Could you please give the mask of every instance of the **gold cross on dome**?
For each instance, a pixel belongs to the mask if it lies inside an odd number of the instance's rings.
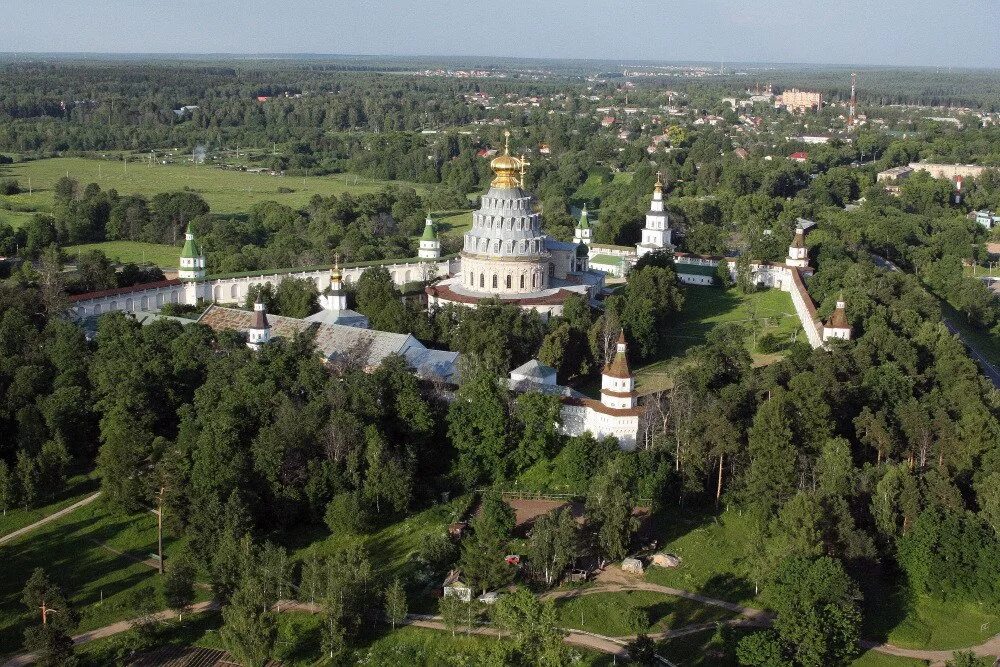
[[[524,179],[525,175],[526,167],[530,165],[530,162],[526,159],[524,154],[522,153],[519,159],[520,165],[520,185],[522,188],[525,187]]]

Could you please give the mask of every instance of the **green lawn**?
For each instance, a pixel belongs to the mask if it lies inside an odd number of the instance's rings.
[[[25,626],[36,621],[36,615],[23,607],[20,591],[35,567],[44,567],[52,579],[62,586],[81,615],[80,632],[95,628],[135,615],[129,592],[148,587],[152,590],[145,595],[159,595],[160,580],[154,569],[135,560],[145,558],[156,549],[156,517],[148,513],[127,517],[113,514],[99,500],[0,548],[5,574],[0,580],[0,655],[20,649]],[[168,554],[179,545],[167,540],[164,547]]]
[[[438,232],[440,236],[460,236],[470,229],[472,224],[472,211],[459,211],[457,212],[445,212],[441,214],[432,214],[437,223]]]
[[[69,263],[75,262],[78,254],[98,249],[113,261],[122,263],[151,264],[163,268],[170,268],[175,269],[179,264],[180,247],[168,245],[128,241],[110,241],[106,242],[67,246],[63,248],[69,257]]]
[[[52,502],[42,506],[30,509],[10,510],[0,517],[0,537],[31,524],[72,504],[86,497],[98,489],[99,479],[94,472],[75,475],[69,478],[65,487]]]
[[[769,289],[743,295],[737,288],[724,289],[699,286],[681,286],[685,296],[684,306],[669,330],[668,346],[658,360],[636,368],[637,389],[641,394],[671,387],[673,375],[681,358],[692,347],[704,343],[708,334],[722,323],[741,323],[749,328],[746,343],[756,365],[764,365],[780,358],[780,354],[765,355],[756,352],[756,340],[764,334],[773,333],[788,343],[804,335],[789,294],[779,289]]]
[[[750,564],[754,556],[751,552],[750,539],[752,524],[750,517],[731,510],[714,515],[686,510],[675,515],[670,509],[660,512],[653,529],[658,541],[658,549],[681,556],[681,564],[675,568],[649,567],[645,576],[648,581],[662,585],[705,594],[710,596],[753,606],[755,602],[754,586],[751,580]]]
[[[657,648],[657,653],[669,660],[679,667],[736,667],[737,663],[732,658],[731,654],[740,638],[749,632],[741,629],[733,629],[728,631],[726,641],[713,629],[659,642]],[[732,645],[726,647],[727,642]]]
[[[31,220],[35,214],[34,212],[27,212],[13,211],[0,208],[0,225],[5,224],[9,225],[15,229],[17,229]],[[0,199],[4,198],[2,195]]]
[[[114,188],[122,195],[137,193],[149,196],[161,192],[170,192],[190,188],[205,198],[214,213],[233,213],[244,212],[257,203],[272,200],[297,208],[305,205],[313,195],[339,195],[346,192],[361,193],[379,191],[390,183],[348,174],[308,177],[274,177],[269,175],[226,170],[210,165],[148,163],[137,157],[126,165],[123,161],[82,158],[54,158],[0,166],[0,178],[15,178],[26,189],[30,178],[33,194],[26,193],[5,198],[14,204],[40,211],[51,210],[53,203],[52,187],[59,178],[67,175],[77,180],[82,187],[92,182],[104,189]],[[398,181],[422,192],[426,187]],[[293,192],[278,192],[279,187]]]
[[[689,625],[733,618],[736,614],[720,608],[702,604],[686,599],[649,591],[626,591],[613,593],[596,593],[557,600],[558,621],[561,627],[580,629],[609,636],[621,637],[641,633],[660,632]]]
[[[865,601],[863,635],[873,639],[885,640],[897,646],[916,649],[944,650],[959,649],[979,644],[1000,632],[1000,610],[991,610],[981,605],[960,601],[942,602],[926,596],[910,596],[900,582],[888,581],[876,581],[868,576],[863,583]]]
[[[457,520],[457,513],[468,505],[468,497],[464,496],[443,504],[439,504],[400,521],[389,525],[373,533],[358,537],[344,534],[331,535],[327,528],[315,528],[287,536],[281,543],[288,544],[292,557],[303,558],[310,554],[329,555],[352,540],[361,539],[369,552],[374,570],[389,579],[396,576],[405,576],[406,571],[417,567],[413,557],[426,535],[443,534],[449,523]]]
[[[914,659],[890,655],[873,651],[866,651],[857,658],[851,663],[852,667],[925,667],[929,664],[923,660]]]

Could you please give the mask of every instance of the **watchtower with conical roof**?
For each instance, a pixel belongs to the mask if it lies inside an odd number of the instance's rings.
[[[637,403],[637,397],[635,391],[635,381],[628,364],[626,339],[622,330],[617,341],[614,355],[611,360],[603,369],[602,376],[601,402],[607,407],[617,409],[627,409],[634,408]]]
[[[185,233],[185,242],[181,252],[179,265],[178,278],[182,280],[199,280],[204,278],[205,274],[205,258],[200,247],[196,239],[190,224],[188,224]]]
[[[846,305],[842,293],[838,298],[835,309],[829,319],[824,323],[822,333],[822,338],[824,342],[835,339],[846,340],[850,340],[852,336],[852,328],[846,314]]]
[[[419,242],[418,257],[421,259],[438,259],[441,253],[439,240],[435,224],[429,213],[426,218],[424,230]]]
[[[808,250],[805,243],[805,230],[800,226],[796,228],[794,237],[788,251],[788,256],[785,263],[790,266],[798,268],[805,268],[809,267]]]

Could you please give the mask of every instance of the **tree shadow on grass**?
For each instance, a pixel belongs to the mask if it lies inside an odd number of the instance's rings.
[[[720,573],[709,578],[699,592],[709,597],[727,600],[740,600],[753,598],[755,591],[753,583],[744,577],[728,573]]]

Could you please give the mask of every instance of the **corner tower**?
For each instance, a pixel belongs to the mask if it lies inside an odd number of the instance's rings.
[[[785,263],[790,266],[798,268],[804,268],[809,267],[808,250],[805,244],[805,231],[801,226],[797,226],[795,231],[795,235],[788,251],[788,256]]]
[[[204,278],[205,274],[205,258],[189,223],[185,232],[185,242],[181,252],[179,265],[178,278],[182,280],[199,280]]]
[[[419,243],[418,258],[423,259],[438,259],[440,256],[440,242],[434,222],[429,213],[426,218],[424,230]]]
[[[615,409],[627,409],[634,408],[638,402],[635,392],[635,382],[629,367],[627,357],[627,346],[623,330],[618,339],[614,356],[611,362],[606,365],[602,371],[602,378],[601,401],[605,406]]]

